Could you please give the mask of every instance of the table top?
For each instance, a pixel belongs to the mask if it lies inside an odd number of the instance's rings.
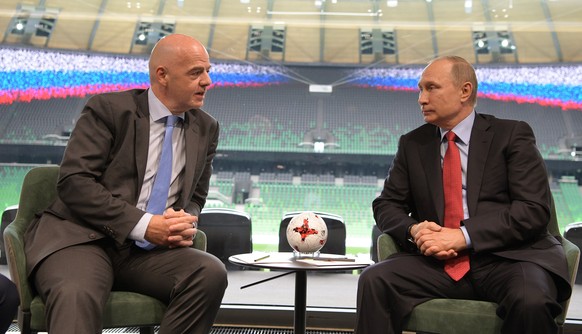
[[[268,253],[262,252],[254,252],[252,253],[237,254],[229,257],[229,262],[237,265],[257,268],[274,269],[281,269],[299,271],[349,270],[359,269],[364,268],[374,263],[372,260],[350,256],[330,254],[323,253],[316,257],[295,257],[292,252],[272,252]]]

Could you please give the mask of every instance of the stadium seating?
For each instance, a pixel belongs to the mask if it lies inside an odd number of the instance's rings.
[[[222,124],[218,152],[231,151],[280,153],[312,152],[312,148],[298,147],[305,133],[318,125],[333,132],[339,146],[325,153],[353,155],[359,160],[364,155],[390,156],[396,152],[399,136],[422,123],[422,115],[417,111],[417,92],[381,90],[350,83],[336,86],[327,98],[309,93],[307,85],[300,83],[287,83],[283,85],[269,85],[258,87],[232,87],[216,86],[209,91],[204,108]],[[337,213],[344,218],[349,239],[369,242],[370,231],[374,223],[371,211],[371,202],[378,194],[381,184],[377,175],[346,175],[339,183],[331,170],[276,173],[262,172],[252,176],[261,180],[246,186],[243,195],[237,189],[236,165],[228,165],[229,170],[218,170],[211,180],[207,208],[245,209],[253,218],[253,233],[261,235],[275,235],[280,218],[286,211],[313,210]],[[52,135],[58,135],[72,126],[88,97],[0,104],[0,143],[26,143],[42,141],[48,145]],[[530,123],[536,134],[538,146],[545,158],[569,159],[568,155],[559,156],[558,140],[582,128],[582,114],[578,110],[566,111],[537,104],[520,105],[514,102],[479,99],[478,111],[493,114],[499,117],[525,120]],[[582,220],[581,196],[575,184],[561,182],[553,187],[561,230],[569,223]],[[0,172],[0,209],[16,203],[22,178],[29,167],[1,167]],[[317,68],[322,80],[334,80],[325,76],[333,72],[322,68]]]
[[[378,195],[381,188],[381,180],[374,176],[346,175],[341,181],[329,179],[330,175],[306,175],[297,182],[293,182],[293,176],[289,173],[262,173],[257,177],[259,181],[253,184],[251,192],[253,198],[244,204],[238,206],[233,202],[234,180],[234,172],[217,172],[212,178],[206,208],[226,208],[243,210],[253,218],[253,236],[277,236],[279,224],[284,213],[291,211],[314,211],[333,212],[343,217],[346,225],[347,234],[352,243],[361,244],[369,243],[371,230],[375,223],[372,215],[371,202]],[[562,232],[567,225],[576,221],[582,221],[582,199],[577,182],[571,178],[565,178],[560,182],[553,184],[552,189],[556,205],[559,225]],[[17,204],[24,175],[35,165],[0,164],[0,209]]]
[[[13,205],[17,205],[19,201],[22,182],[27,172],[36,165],[7,164],[0,164],[0,212],[4,212],[5,208]]]
[[[423,123],[416,104],[417,93],[413,92],[393,92],[355,86],[337,87],[330,97],[319,100],[308,93],[306,85],[287,84],[283,86],[270,86],[250,88],[232,87],[215,87],[209,93],[204,106],[221,124],[220,150],[276,152],[311,152],[312,148],[299,146],[306,132],[318,125],[332,132],[339,146],[326,151],[333,153],[390,155],[395,154],[399,136]],[[0,104],[0,141],[11,143],[28,143],[38,141],[51,141],[71,129],[87,98],[68,98],[26,102],[16,102],[12,104]],[[560,117],[556,117],[556,108],[532,104],[524,108],[513,102],[505,102],[483,99],[479,101],[478,111],[493,114],[499,117],[528,121],[534,129],[543,156],[556,158],[560,149],[557,143],[576,129],[582,128],[582,117],[579,112],[560,113]],[[321,120],[324,124],[318,124],[317,108],[321,108]]]

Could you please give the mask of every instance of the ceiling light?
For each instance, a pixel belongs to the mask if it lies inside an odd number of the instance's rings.
[[[387,6],[391,8],[397,7],[398,5],[398,0],[387,0]]]
[[[465,0],[464,9],[465,9],[465,13],[468,14],[472,13],[473,3],[473,1],[471,0]]]

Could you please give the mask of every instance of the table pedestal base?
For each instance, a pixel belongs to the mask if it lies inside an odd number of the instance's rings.
[[[306,330],[306,310],[307,278],[307,271],[296,271],[295,290],[295,300],[294,323],[294,334],[305,334]]]

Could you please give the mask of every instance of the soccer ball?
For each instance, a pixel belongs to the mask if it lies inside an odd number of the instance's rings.
[[[286,232],[287,240],[290,245],[296,252],[303,253],[316,253],[325,245],[328,235],[327,227],[325,221],[319,216],[312,212],[302,212],[294,217],[289,223]]]

